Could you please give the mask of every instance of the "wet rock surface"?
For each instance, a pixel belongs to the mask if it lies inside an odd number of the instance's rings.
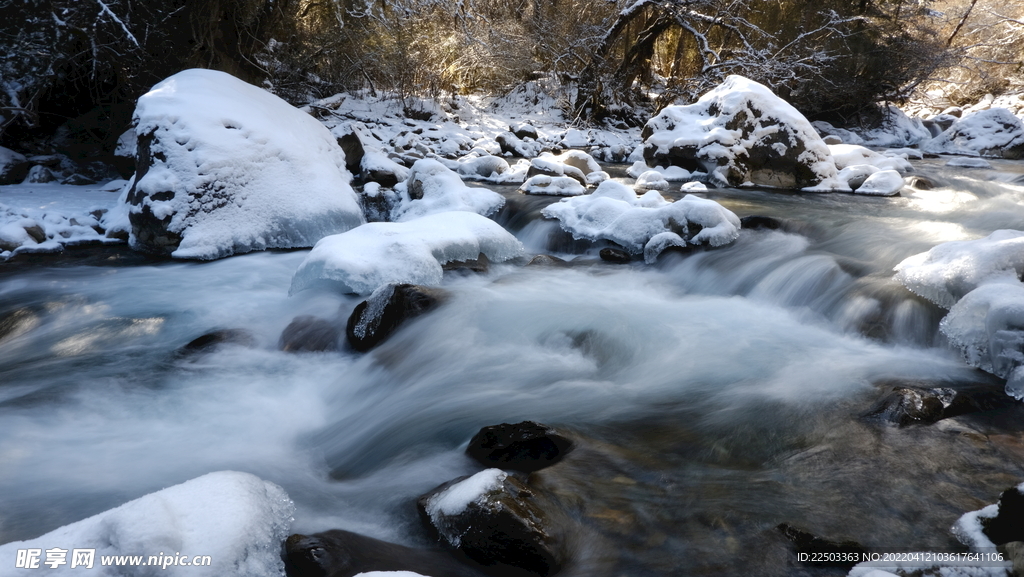
[[[487,466],[530,472],[545,468],[559,462],[573,447],[573,442],[553,428],[531,421],[524,421],[519,423],[511,424],[506,423],[482,428],[470,441],[466,451],[469,456]]]
[[[618,264],[624,264],[628,263],[632,260],[632,256],[624,250],[612,248],[604,248],[600,250],[599,255],[602,261]]]
[[[293,534],[284,543],[283,552],[287,577],[350,577],[362,573],[376,571],[407,571],[433,577],[483,577],[483,573],[459,562],[444,552],[412,548],[379,540],[342,530],[331,530],[311,535]]]
[[[858,558],[867,551],[863,546],[854,541],[836,541],[819,537],[787,523],[782,523],[775,528],[792,543],[797,555],[804,554],[824,553],[829,554],[847,554],[854,555]],[[856,562],[826,560],[810,562],[814,565],[850,567],[857,564]]]
[[[943,419],[1006,407],[1012,404],[1012,400],[1000,391],[979,385],[961,388],[941,387],[928,387],[926,383],[911,382],[901,383],[897,381],[889,393],[878,402],[865,416],[902,427],[917,424],[931,424]]]
[[[368,299],[358,304],[349,317],[346,328],[347,341],[352,348],[361,352],[371,350],[389,337],[405,322],[436,308],[446,300],[447,293],[440,289],[410,284],[386,285],[373,292]]]

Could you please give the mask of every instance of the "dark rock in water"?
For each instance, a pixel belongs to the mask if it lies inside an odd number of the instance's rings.
[[[294,317],[292,322],[282,332],[279,342],[280,350],[291,352],[307,351],[311,352],[336,351],[339,347],[340,330],[334,323],[328,320],[308,315]]]
[[[482,565],[517,567],[546,577],[558,571],[565,561],[561,540],[548,526],[548,517],[538,503],[532,490],[522,481],[497,469],[489,469],[471,477],[463,477],[447,483],[420,497],[417,504],[422,516],[443,540]],[[456,487],[465,482],[469,484]]]
[[[533,257],[525,266],[554,266],[561,267],[568,266],[568,262],[560,258],[544,254]]]
[[[605,248],[600,250],[599,255],[602,260],[609,262],[620,264],[628,263],[632,260],[632,256],[628,253],[620,249],[610,248]]]
[[[337,142],[345,154],[346,168],[355,175],[359,175],[362,160],[365,154],[364,146],[358,134],[353,129],[345,134],[337,138]]]
[[[928,178],[919,175],[915,175],[909,179],[909,185],[920,190],[931,190],[937,186],[935,182]]]
[[[542,469],[558,462],[573,448],[573,442],[550,427],[531,421],[526,421],[514,424],[502,424],[482,428],[470,441],[466,451],[469,456],[487,466],[530,472]]]
[[[442,265],[443,271],[471,271],[477,273],[486,273],[489,269],[490,261],[484,253],[480,253],[476,259],[461,261],[450,261]]]
[[[998,514],[994,517],[981,520],[983,530],[990,540],[997,545],[1018,541],[1024,541],[1024,493],[1017,487],[1013,487],[1001,493],[998,504]]]
[[[195,339],[178,349],[177,354],[180,356],[187,356],[201,353],[210,352],[222,345],[230,344],[234,344],[245,347],[251,348],[256,346],[256,339],[252,333],[243,329],[223,329],[207,333]]]
[[[375,168],[363,172],[363,176],[364,180],[379,183],[382,187],[393,188],[400,181],[399,176],[393,171],[381,168]]]
[[[554,177],[560,177],[562,176],[569,177],[575,180],[585,188],[588,186],[586,175],[583,170],[568,163],[562,163],[560,167],[561,171],[553,170],[548,166],[544,164],[537,165],[537,158],[531,164],[526,174],[527,179],[537,175],[542,175]]]
[[[858,563],[863,553],[868,552],[862,545],[853,541],[845,541],[839,542],[821,538],[783,522],[775,528],[793,543],[797,554],[829,553],[834,554],[850,554],[850,561],[837,560],[830,562],[815,561],[810,563],[817,566],[852,567]]]
[[[369,298],[356,306],[348,320],[346,330],[347,341],[353,349],[362,352],[370,350],[388,338],[403,323],[415,317],[423,314],[439,306],[446,299],[446,293],[440,289],[408,284],[383,286],[372,293]]]
[[[283,544],[286,573],[287,577],[351,577],[360,573],[376,571],[407,571],[424,575],[444,577],[482,577],[482,573],[453,559],[450,555],[442,552],[417,549],[383,541],[341,530],[332,530],[310,535],[292,534]]]
[[[757,215],[751,215],[740,219],[742,229],[755,229],[780,230],[785,228],[782,220],[773,217]]]
[[[943,419],[944,405],[942,398],[947,396],[946,390],[936,389],[932,390],[897,387],[877,404],[867,415],[879,418],[884,421],[895,424],[901,427],[913,424],[929,424]]]
[[[531,138],[535,140],[539,138],[538,130],[532,125],[526,122],[515,124],[509,127],[509,131],[513,133],[519,139]]]
[[[915,424],[931,424],[943,419],[960,415],[996,409],[1010,405],[1014,402],[1000,391],[978,386],[959,389],[944,387],[922,387],[901,385],[895,387],[865,415],[869,418],[876,418],[902,427]]]

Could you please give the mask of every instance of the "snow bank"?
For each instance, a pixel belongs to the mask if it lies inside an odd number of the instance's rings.
[[[313,118],[275,96],[222,72],[195,69],[183,71],[157,84],[151,91],[139,98],[134,117],[138,139],[137,179],[127,198],[130,205],[131,246],[144,250],[169,254],[178,258],[213,259],[236,253],[273,248],[310,246],[322,237],[352,228],[364,221],[345,166],[344,154],[328,130]]]
[[[20,574],[13,566],[17,549],[43,549],[39,566],[48,575],[79,575],[85,567],[71,568],[72,549],[95,549],[94,566],[86,574],[112,577],[127,574],[190,577],[239,577],[284,575],[284,567],[280,555],[281,544],[288,534],[295,506],[281,488],[247,473],[224,471],[209,474],[150,494],[84,520],[64,526],[35,539],[10,543],[0,546],[0,559],[11,563],[5,570]],[[101,566],[101,558],[106,556],[143,555],[148,563],[150,556],[175,556],[181,554],[191,562],[194,556],[210,556],[211,564],[207,566],[190,566],[144,567],[133,572],[120,565]],[[43,564],[47,558],[46,551],[56,548],[67,550],[65,563],[52,569]],[[40,569],[24,569],[26,575]]]
[[[590,195],[564,199],[543,209],[542,216],[558,219],[563,229],[571,233],[574,237],[594,240],[605,239],[619,244],[626,250],[635,254],[644,252],[645,246],[658,234],[668,231],[687,239],[688,244],[696,245],[704,243],[719,247],[738,238],[740,223],[735,214],[713,201],[689,195],[675,202],[666,201],[657,191],[651,191],[639,196],[626,186],[613,181],[605,181]],[[700,225],[700,231],[690,236],[690,225]]]
[[[787,188],[811,187],[836,176],[837,171],[828,148],[806,118],[788,103],[774,95],[767,87],[745,78],[734,75],[691,105],[667,107],[657,116],[649,120],[644,130],[649,135],[645,142],[644,157],[649,166],[676,165],[691,171],[702,170],[720,182],[735,186],[751,183],[756,185]]]
[[[828,122],[817,121],[812,124],[821,135],[833,135],[838,137],[846,144],[878,147],[883,148],[906,147],[914,146],[931,138],[931,134],[920,119],[908,117],[904,112],[895,106],[889,105],[885,110],[881,111],[882,118],[878,126],[865,130],[854,131],[835,127]]]
[[[424,159],[418,161],[412,166],[408,180],[396,186],[395,190],[402,195],[400,204],[394,209],[393,216],[394,221],[407,221],[431,214],[449,211],[467,211],[486,216],[496,212],[506,202],[500,194],[484,188],[471,188],[465,185],[459,175],[437,160]]]
[[[18,185],[4,186],[0,191],[0,262],[16,254],[32,252],[59,252],[66,246],[91,243],[113,243],[121,241],[104,235],[106,210],[115,204],[118,196],[111,188],[117,190],[126,181],[115,181],[104,186],[79,186],[52,184],[38,185]]]
[[[999,230],[984,238],[966,241],[952,241],[935,246],[931,250],[907,258],[895,267],[896,280],[917,294],[945,308],[949,309],[968,293],[985,283],[994,282],[1016,283],[1024,272],[1024,231]]]
[[[992,108],[971,114],[954,122],[948,129],[934,138],[922,144],[922,149],[926,152],[938,154],[955,154],[973,156],[1000,157],[1015,159],[1024,158],[1024,123],[1005,108]]]
[[[491,261],[499,262],[519,256],[524,250],[520,242],[497,223],[475,213],[462,211],[448,211],[429,215],[409,221],[390,223],[369,223],[347,232],[322,239],[299,266],[293,278],[290,293],[294,293],[318,284],[332,285],[350,293],[369,294],[382,285],[405,283],[424,285],[439,285],[443,277],[442,263],[475,259],[483,252]]]

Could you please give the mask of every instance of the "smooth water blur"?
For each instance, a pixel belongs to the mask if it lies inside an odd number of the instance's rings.
[[[590,547],[567,575],[730,573],[770,557],[768,574],[785,574],[788,566],[771,528],[782,521],[880,546],[949,545],[947,526],[962,511],[989,502],[1024,470],[961,423],[896,430],[858,419],[880,395],[878,381],[908,379],[951,385],[979,379],[936,335],[943,312],[892,282],[892,265],[941,241],[985,236],[997,228],[1024,228],[1024,187],[1002,180],[983,181],[927,161],[919,166],[935,187],[891,199],[715,189],[707,194],[743,216],[758,214],[783,219],[784,231],[744,231],[734,246],[686,255],[666,254],[654,266],[598,263],[595,244],[575,241],[536,215],[550,199],[515,198],[504,220],[533,254],[553,251],[575,262],[565,268],[497,264],[485,275],[446,277],[452,296],[440,309],[413,321],[371,354],[278,352],[277,337],[294,316],[312,314],[342,323],[360,299],[313,290],[287,297],[290,278],[306,252],[251,254],[214,262],[128,267],[41,268],[0,277],[0,542],[29,538],[155,490],[219,469],[244,470],[281,485],[297,503],[295,532],[342,528],[407,543],[427,544],[413,505],[416,497],[444,481],[480,470],[461,451],[480,426],[530,419],[570,428],[591,441],[576,464],[540,474],[539,480],[584,498],[582,532],[611,548]],[[174,352],[188,341],[214,329],[246,329],[256,336],[256,348],[228,345],[208,354],[183,357]],[[717,560],[715,551],[732,551],[733,561]]]

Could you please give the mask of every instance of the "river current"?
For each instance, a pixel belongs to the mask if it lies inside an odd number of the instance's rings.
[[[994,170],[947,169],[941,160],[915,161],[915,184],[894,198],[714,188],[705,195],[739,214],[772,216],[786,223],[782,230],[744,230],[736,244],[702,252],[664,255],[656,264],[611,265],[597,260],[597,247],[574,241],[538,213],[552,198],[526,197],[496,186],[510,201],[498,218],[523,241],[529,254],[551,254],[575,261],[567,268],[496,264],[485,274],[448,273],[443,286],[453,295],[441,308],[417,319],[371,353],[289,353],[276,350],[281,330],[298,314],[344,320],[361,299],[313,289],[288,297],[289,280],[307,251],[256,253],[205,263],[152,261],[128,266],[0,266],[0,543],[31,538],[156,490],[217,470],[244,470],[282,486],[297,504],[293,532],[341,528],[413,546],[432,546],[415,512],[415,498],[445,481],[481,470],[462,451],[479,427],[529,419],[564,428],[588,440],[571,464],[539,473],[540,482],[575,498],[580,541],[566,575],[784,575],[834,572],[796,565],[775,526],[787,522],[828,538],[890,548],[956,548],[948,527],[963,513],[996,501],[999,492],[1024,480],[1024,413],[1015,407],[903,429],[862,417],[896,382],[1001,388],[1000,381],[968,367],[937,331],[943,311],[892,281],[892,266],[941,242],[982,237],[1000,228],[1024,229],[1024,164],[993,160]],[[227,346],[205,355],[182,357],[175,350],[214,329],[244,329],[256,336],[256,347]]]

